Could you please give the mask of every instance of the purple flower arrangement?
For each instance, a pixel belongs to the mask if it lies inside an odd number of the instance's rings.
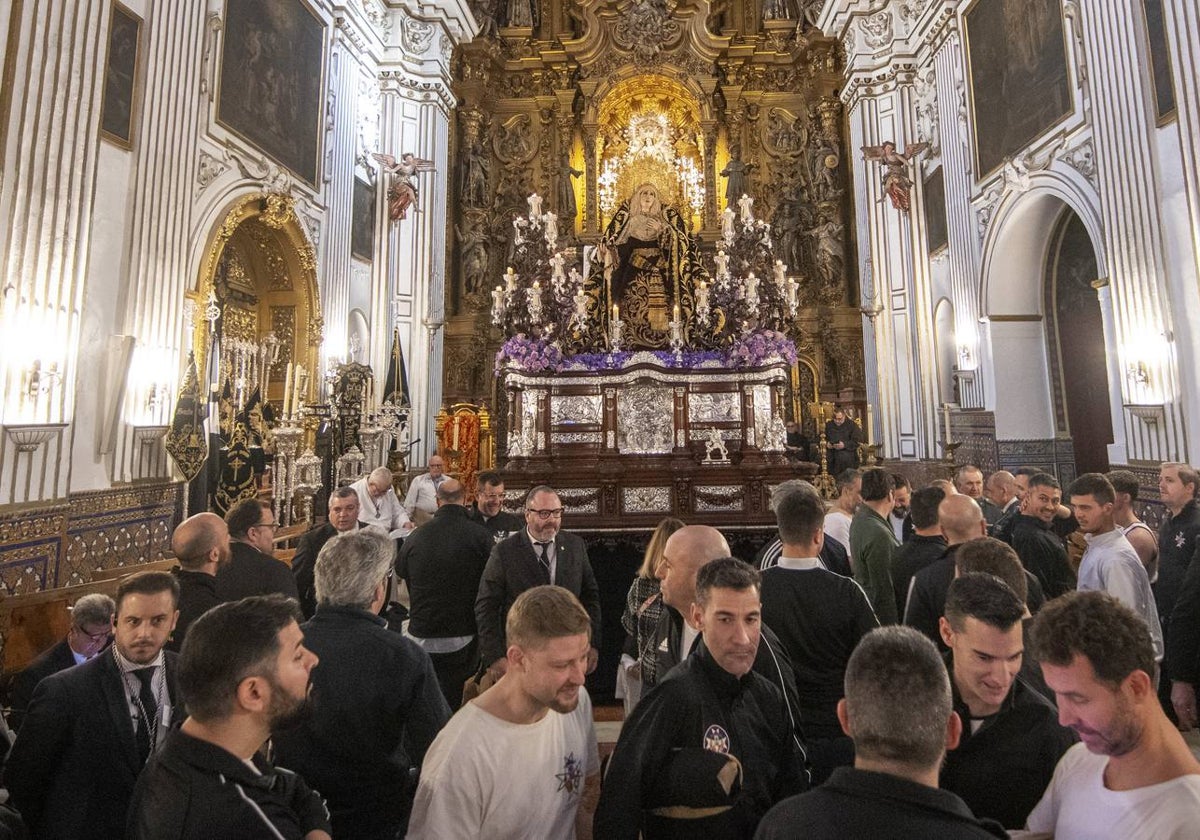
[[[796,362],[797,354],[794,342],[781,332],[773,330],[756,330],[739,338],[730,349],[728,356],[731,367],[757,367],[775,359],[782,359],[791,364]]]
[[[652,357],[662,367],[670,369],[693,369],[703,367],[743,368],[760,366],[781,359],[792,365],[797,359],[795,343],[781,332],[770,330],[758,330],[743,336],[728,351],[714,350],[683,350],[678,358],[671,351],[624,351],[616,353],[588,353],[565,357],[556,345],[543,339],[532,339],[522,333],[508,339],[497,354],[494,368],[498,374],[506,365],[526,372],[557,371],[570,367],[595,371],[623,369],[636,355]]]
[[[506,363],[521,370],[532,372],[561,369],[563,362],[563,355],[558,346],[544,339],[531,339],[523,333],[519,333],[506,341],[497,353],[495,363],[495,369],[498,374]]]

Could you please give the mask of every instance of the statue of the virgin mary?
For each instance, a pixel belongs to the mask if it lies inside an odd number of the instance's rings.
[[[657,188],[652,183],[643,183],[636,188],[631,198],[620,204],[600,240],[589,278],[589,294],[600,310],[600,323],[607,325],[615,306],[619,306],[624,346],[632,348],[665,348],[670,342],[670,323],[678,306],[679,318],[685,325],[685,338],[693,306],[693,287],[705,276],[685,219],[675,208],[663,205]]]

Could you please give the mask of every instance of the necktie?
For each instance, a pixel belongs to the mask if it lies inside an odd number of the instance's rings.
[[[550,559],[548,555],[548,547],[550,543],[546,542],[535,542],[535,549],[538,556],[539,563],[543,566],[546,571],[548,580],[550,574],[551,566]]]
[[[131,672],[139,679],[140,687],[138,696],[139,718],[136,736],[137,747],[143,763],[149,757],[152,747],[158,708],[152,685],[152,680],[155,670],[154,666],[138,669]]]

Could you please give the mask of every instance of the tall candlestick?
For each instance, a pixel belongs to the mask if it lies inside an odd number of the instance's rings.
[[[869,445],[875,441],[872,435],[873,417],[871,404],[867,402],[866,409],[866,426],[865,431],[866,437],[866,441]]]
[[[944,403],[944,443],[949,444],[952,442],[951,437],[951,426],[950,403]]]
[[[292,414],[291,409],[292,381],[293,363],[289,361],[286,367],[284,396],[282,414],[283,418],[289,418]]]

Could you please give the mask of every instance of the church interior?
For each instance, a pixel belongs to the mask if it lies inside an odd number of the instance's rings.
[[[400,499],[436,455],[474,501],[479,473],[502,474],[505,510],[521,515],[529,488],[550,484],[561,498],[564,529],[584,537],[601,594],[605,643],[588,685],[597,706],[615,703],[625,595],[653,531],[664,516],[718,528],[746,561],[777,535],[771,496],[783,482],[802,478],[833,500],[842,468],[883,468],[919,488],[975,464],[985,476],[1031,466],[1069,486],[1081,474],[1130,471],[1139,482],[1138,515],[1156,529],[1168,514],[1159,495],[1160,464],[1199,462],[1200,318],[1200,14],[1192,0],[298,0],[11,0],[0,10],[0,660],[10,677],[67,631],[70,604],[141,569],[172,567],[172,532],[187,517],[259,497],[276,517],[276,557],[290,563],[299,536],[328,518],[333,491],[387,467]],[[849,450],[832,448],[835,411],[855,427]]]

